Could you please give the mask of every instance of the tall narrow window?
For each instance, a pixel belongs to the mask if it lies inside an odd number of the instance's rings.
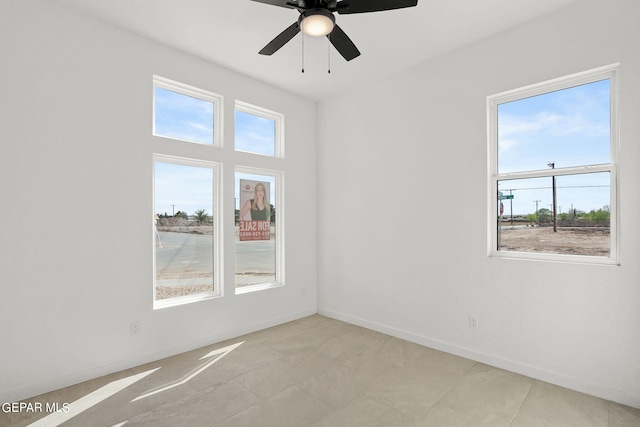
[[[283,175],[281,171],[266,170],[259,167],[237,167],[235,177],[236,272],[235,277],[236,293],[243,293],[267,288],[284,284],[283,265],[284,253],[283,200]],[[247,153],[239,155],[247,165],[265,165],[265,156],[277,158],[269,160],[269,164],[282,164],[284,160],[284,115],[240,101],[235,102],[235,151]]]
[[[154,201],[155,281],[154,291],[156,307],[194,300],[219,294],[219,268],[216,255],[219,245],[218,230],[219,220],[216,216],[217,208],[215,199],[218,165],[211,163],[156,155],[154,163]]]
[[[281,270],[280,266],[282,249],[282,232],[280,228],[280,189],[282,177],[281,173],[256,170],[245,168],[238,168],[235,177],[236,199],[236,233],[235,237],[236,247],[236,268],[235,281],[238,292],[282,284]]]
[[[216,149],[221,146],[222,110],[222,97],[211,92],[158,76],[153,76],[153,125],[152,134],[157,137],[168,138],[166,142],[157,145],[162,154],[153,154],[153,264],[154,268],[153,281],[154,309],[203,300],[222,295],[221,226],[221,164],[210,161],[212,150],[202,149],[198,144],[205,144]]]
[[[617,187],[616,160],[617,116],[615,106],[615,86],[616,66],[593,71],[494,96],[489,98],[490,138],[491,156],[490,160],[491,254],[501,256],[596,262],[617,262]]]

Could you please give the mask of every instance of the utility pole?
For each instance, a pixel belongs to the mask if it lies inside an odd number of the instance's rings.
[[[173,204],[172,207],[172,217],[175,217],[175,204]]]
[[[552,182],[553,204],[553,226],[554,232],[557,232],[557,215],[556,208],[557,204],[556,191],[556,177],[554,174],[552,177]],[[553,169],[555,169],[555,162],[551,162],[547,165]]]

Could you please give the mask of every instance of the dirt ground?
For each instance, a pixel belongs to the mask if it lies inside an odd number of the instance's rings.
[[[194,285],[192,286],[179,286],[175,287],[157,286],[156,289],[156,299],[159,300],[168,298],[172,298],[182,296],[193,295],[206,292],[212,291],[213,287],[210,285]]]
[[[189,233],[193,234],[210,235],[213,233],[213,228],[210,224],[209,226],[158,226],[157,229],[158,231],[173,232]]]
[[[178,232],[197,234],[206,234],[211,235],[213,230],[212,224],[202,225],[199,224],[194,221],[190,221],[183,218],[175,217],[170,217],[168,218],[158,218],[156,221],[156,226],[158,231]]]
[[[524,227],[520,226],[512,227],[504,226],[501,232],[501,250],[506,251],[534,252],[581,255],[602,256],[609,256],[610,244],[609,229],[601,227],[597,228],[558,228],[558,232],[554,232],[552,227]],[[162,299],[210,291],[212,285],[190,285],[175,287],[156,286],[156,299]],[[159,231],[168,231],[201,234],[212,234],[212,226],[197,226],[181,224],[159,225]],[[189,279],[201,277],[210,277],[211,272],[203,272],[194,271],[169,274],[165,272],[162,279]]]
[[[527,227],[515,228],[503,227],[501,234],[501,250],[512,251],[537,252],[563,254],[602,256],[609,256],[610,246],[609,229],[600,227],[592,228],[558,228],[558,232],[554,232],[552,227]]]

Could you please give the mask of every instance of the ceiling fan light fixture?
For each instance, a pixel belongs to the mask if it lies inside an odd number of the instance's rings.
[[[299,25],[302,32],[307,35],[317,37],[329,35],[333,30],[335,25],[335,18],[331,12],[323,9],[312,9],[301,13],[299,20]]]

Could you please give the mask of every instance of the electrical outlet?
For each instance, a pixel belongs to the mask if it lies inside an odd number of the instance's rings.
[[[139,335],[141,331],[141,324],[139,321],[135,321],[130,323],[130,335],[135,336],[135,335]]]
[[[478,329],[478,318],[473,316],[469,316],[469,328],[474,329]]]

